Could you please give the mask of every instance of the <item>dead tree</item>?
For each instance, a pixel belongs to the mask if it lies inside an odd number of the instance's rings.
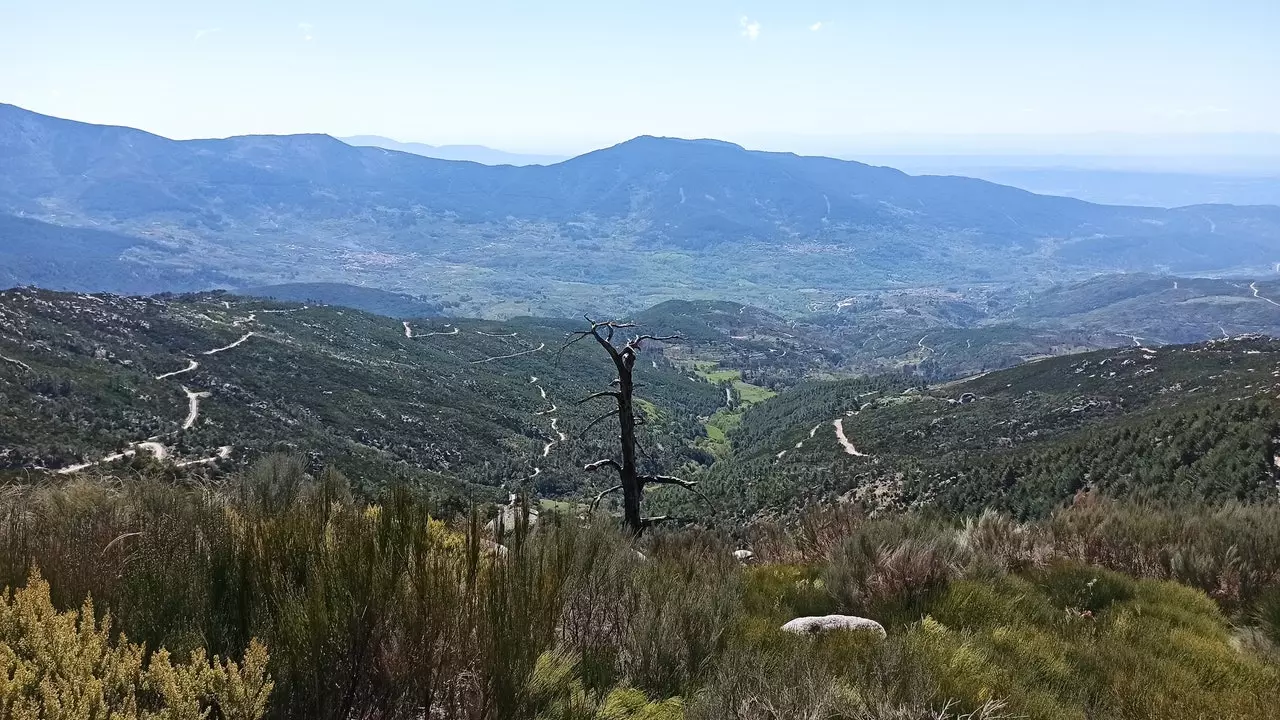
[[[621,346],[613,344],[614,332],[635,327],[634,323],[610,321],[595,321],[585,317],[591,328],[573,333],[560,351],[590,336],[609,354],[618,375],[611,385],[614,389],[593,393],[578,402],[582,404],[598,399],[613,398],[617,407],[596,418],[584,429],[584,433],[598,423],[614,416],[618,417],[621,462],[610,457],[585,465],[584,470],[591,472],[607,467],[617,471],[619,483],[600,492],[590,506],[592,510],[608,495],[620,491],[623,496],[623,525],[634,535],[639,536],[646,528],[670,519],[666,516],[642,517],[640,506],[645,486],[650,484],[678,486],[696,493],[707,500],[696,488],[697,483],[670,476],[639,473],[636,454],[637,450],[636,427],[643,422],[634,414],[633,395],[636,386],[633,381],[633,370],[637,355],[646,341],[668,341],[681,339],[678,335],[658,336],[643,334],[634,336]]]

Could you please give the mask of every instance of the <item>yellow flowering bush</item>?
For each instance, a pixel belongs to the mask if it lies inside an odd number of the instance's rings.
[[[58,612],[51,602],[49,584],[33,571],[25,588],[0,595],[0,718],[16,720],[202,720],[207,717],[228,720],[257,720],[264,715],[272,686],[266,672],[268,653],[256,640],[249,645],[242,664],[214,656],[210,662],[202,649],[193,652],[187,662],[175,662],[163,648],[148,657],[144,646],[130,643],[122,634],[114,643],[110,637],[111,617],[96,621],[92,601],[87,600],[79,611]]]

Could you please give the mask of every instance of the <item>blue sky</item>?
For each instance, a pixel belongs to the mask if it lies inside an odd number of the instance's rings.
[[[466,2],[365,0],[358,2],[0,0],[0,101],[74,119],[130,125],[177,138],[314,131],[337,135],[374,134],[430,143],[481,143],[509,149],[565,152],[597,147],[640,134],[715,137],[757,146],[834,142],[865,136],[1148,134],[1280,132],[1280,0],[1157,1],[1141,0],[934,0],[724,2],[717,0]]]

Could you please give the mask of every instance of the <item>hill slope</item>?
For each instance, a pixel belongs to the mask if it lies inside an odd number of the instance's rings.
[[[1043,360],[957,382],[925,387],[892,377],[807,384],[747,411],[738,430],[731,435],[733,459],[714,468],[704,488],[740,512],[774,511],[818,499],[860,501],[876,506],[937,504],[954,511],[973,511],[992,506],[1025,515],[1040,515],[1084,491],[1162,500],[1276,500],[1280,479],[1280,341],[1256,336],[1158,348],[1132,347]]]
[[[435,488],[518,486],[528,482],[548,495],[577,497],[587,480],[580,466],[608,454],[613,445],[603,424],[582,435],[599,408],[575,405],[574,399],[609,385],[609,360],[586,346],[571,347],[558,362],[556,351],[573,322],[529,320],[501,323],[456,320],[398,321],[348,309],[294,305],[222,295],[151,298],[70,295],[30,289],[0,292],[0,470],[64,469],[108,459],[125,461],[141,452],[163,455],[178,468],[235,467],[269,450],[298,450],[335,463],[367,489],[401,477]],[[672,367],[656,348],[646,350],[643,396],[654,414],[648,436],[673,464],[696,459],[697,416],[711,413],[723,403],[723,392]]]

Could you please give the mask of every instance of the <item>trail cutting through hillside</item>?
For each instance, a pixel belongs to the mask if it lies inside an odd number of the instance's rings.
[[[188,408],[188,414],[182,425],[182,430],[187,430],[194,426],[199,417],[200,404],[200,400],[211,397],[213,393],[206,391],[194,392],[184,386],[183,389],[187,396],[189,405]]]
[[[195,466],[212,464],[220,460],[225,460],[230,458],[233,450],[233,446],[221,446],[214,457],[207,458],[176,463],[178,467],[182,468]]]
[[[29,372],[34,373],[35,371],[30,366],[23,362],[0,354],[0,360],[17,366]]]
[[[567,441],[567,436],[558,428],[558,419],[553,415],[558,409],[557,404],[551,403],[551,408],[533,413],[537,417],[550,415],[550,429],[559,438],[547,437],[541,455],[544,458],[548,457],[552,448],[557,444]],[[545,401],[548,399],[547,393],[536,376],[531,376],[530,384],[536,385],[539,391],[541,399]],[[541,472],[541,468],[535,466],[533,475],[528,477],[535,477]]]
[[[491,357],[480,360],[473,361],[469,364],[481,364],[518,357],[535,353],[545,349],[545,343],[540,343],[539,347],[528,350],[511,354]]]
[[[1273,305],[1280,306],[1280,302],[1261,296],[1256,282],[1252,282],[1249,288],[1254,292],[1254,297],[1269,303]]]
[[[163,374],[155,377],[155,380],[159,381],[194,371],[199,368],[199,363],[193,359],[189,359],[189,365],[184,369]]]
[[[823,423],[817,423],[808,433],[807,439],[811,439],[814,438],[818,430],[822,427]],[[795,444],[794,449],[798,450],[804,446],[806,439],[802,439]],[[780,460],[787,454],[788,450],[785,449],[776,454],[776,458]]]
[[[419,338],[424,338],[436,336],[450,336],[459,334],[460,329],[449,324],[444,325],[445,328],[452,328],[448,331],[435,331],[424,333],[415,333],[412,328],[409,322],[405,321],[402,324],[404,328],[405,337],[410,339]]]
[[[158,441],[158,436],[144,441],[134,443],[129,450],[109,455],[99,460],[73,465],[57,470],[57,474],[68,474],[135,455],[140,450],[148,450],[159,460],[166,460],[170,454],[168,448]],[[189,430],[197,423],[200,413],[200,401],[212,397],[212,393],[208,391],[193,391],[186,387],[181,386],[188,399],[188,413],[181,426],[182,431]],[[230,446],[222,446],[215,457],[177,463],[178,468],[204,464],[211,464],[220,459],[228,459],[234,449]],[[202,352],[202,356],[211,356],[231,350],[240,346],[257,333],[251,331],[229,345]],[[183,369],[155,376],[155,380],[160,381],[195,371],[200,367],[200,363],[193,359],[188,359],[189,365]],[[236,320],[232,325],[238,325],[256,321],[256,313],[252,313],[247,317]],[[274,312],[283,313],[295,312],[299,309],[284,311],[263,310],[264,313]],[[230,304],[224,302],[225,308],[230,309]]]
[[[855,446],[849,441],[845,434],[843,426],[843,418],[836,418],[832,423],[835,429],[837,439],[846,454],[857,457],[869,457],[869,456],[857,450]]]
[[[224,352],[238,347],[255,335],[257,333],[250,331],[234,342],[226,346],[206,351],[201,355],[210,356]]]

